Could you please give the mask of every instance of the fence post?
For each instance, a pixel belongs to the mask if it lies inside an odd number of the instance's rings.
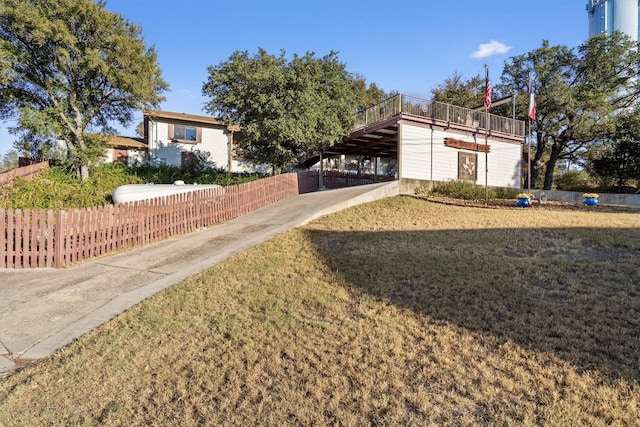
[[[8,252],[8,242],[6,237],[9,231],[6,226],[8,219],[8,213],[5,209],[0,209],[0,253],[3,255],[0,255],[0,268],[6,268],[8,263],[7,264]]]
[[[46,249],[46,253],[44,255],[44,263],[40,263],[46,267],[52,267],[54,259],[54,248],[53,246],[55,241],[54,234],[55,223],[54,221],[53,210],[47,210],[46,213],[46,220],[43,219],[43,223],[44,223],[42,239],[43,244]],[[45,218],[45,213],[43,210],[42,218]]]
[[[66,218],[64,210],[56,211],[56,216],[54,230],[54,236],[53,240],[54,244],[54,267],[59,268],[63,266],[64,241],[63,230],[65,229],[64,224]]]

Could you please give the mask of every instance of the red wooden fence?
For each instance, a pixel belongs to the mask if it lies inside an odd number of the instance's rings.
[[[284,174],[248,183],[169,196],[144,201],[82,209],[62,210],[0,209],[0,268],[24,268],[61,267],[109,253],[144,245],[194,231],[216,223],[232,219],[288,197],[298,195],[298,179],[296,174]]]
[[[35,163],[20,167],[4,173],[0,173],[0,186],[10,185],[16,177],[21,177],[27,179],[32,179],[35,174],[42,169],[49,168],[49,164],[48,160],[43,162]]]

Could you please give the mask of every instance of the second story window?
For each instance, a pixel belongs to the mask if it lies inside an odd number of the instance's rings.
[[[196,141],[197,133],[197,129],[194,127],[179,125],[174,126],[174,138],[176,139],[192,141]]]
[[[200,129],[194,126],[173,124],[169,124],[169,139],[175,142],[183,142],[199,143],[201,138],[200,133],[201,135]]]

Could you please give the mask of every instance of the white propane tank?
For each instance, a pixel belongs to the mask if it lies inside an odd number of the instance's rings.
[[[216,188],[222,188],[222,186],[214,184],[201,185],[197,184],[188,185],[179,179],[172,184],[128,184],[117,187],[112,194],[113,203],[125,203],[164,197],[172,195],[186,193],[200,190]]]

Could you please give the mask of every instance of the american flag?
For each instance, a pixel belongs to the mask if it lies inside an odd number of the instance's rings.
[[[488,72],[487,74],[486,83],[484,100],[484,104],[486,108],[486,109],[490,109],[492,105],[491,96],[492,98],[492,88],[491,83],[488,77]]]

